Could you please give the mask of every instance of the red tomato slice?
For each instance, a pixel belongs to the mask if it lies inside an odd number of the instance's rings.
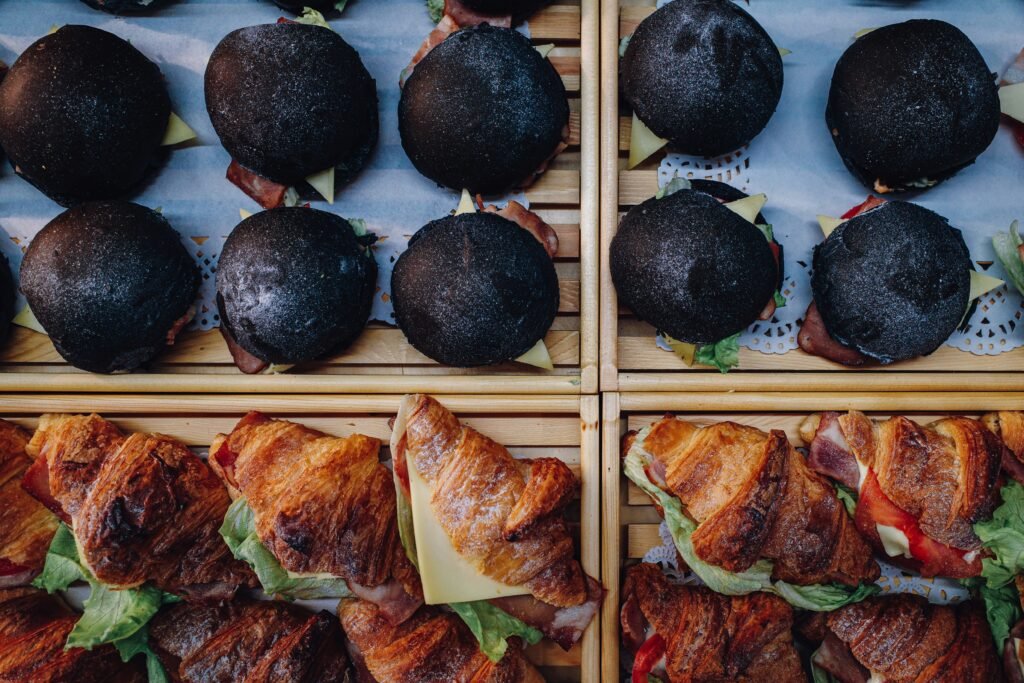
[[[870,194],[865,201],[851,209],[840,217],[845,220],[847,220],[870,210],[884,204],[886,200],[880,198]]]
[[[656,633],[645,641],[635,655],[632,673],[632,683],[647,683],[647,678],[655,666],[665,654],[666,648],[665,640]]]

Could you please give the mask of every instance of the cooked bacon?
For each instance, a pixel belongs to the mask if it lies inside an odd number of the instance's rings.
[[[860,474],[856,459],[850,449],[839,423],[839,412],[826,412],[821,414],[813,439],[810,444],[807,462],[812,469],[834,480],[855,491],[860,488]]]
[[[494,213],[515,223],[532,234],[543,246],[550,257],[554,258],[557,252],[559,244],[557,235],[551,227],[535,213],[527,209],[521,204],[515,201],[509,201],[504,208],[499,209],[494,205],[484,206],[481,195],[477,195],[476,202],[481,211],[488,213]]]
[[[766,321],[771,319],[775,312],[777,307],[774,296],[769,299],[764,308],[758,316],[758,320]]]
[[[841,683],[869,683],[870,672],[854,658],[848,646],[832,633],[830,631],[813,656],[812,663],[830,674]]]
[[[868,364],[872,360],[855,349],[844,346],[830,336],[815,303],[812,301],[807,310],[805,317],[798,334],[798,344],[803,351],[841,364],[854,367],[861,366]]]
[[[518,189],[525,189],[532,185],[547,169],[551,162],[563,151],[569,147],[568,141],[570,136],[570,131],[567,123],[562,132],[562,139],[551,153],[548,158],[544,160],[532,174],[525,179],[518,185]]]
[[[268,362],[260,359],[247,351],[236,342],[228,329],[227,325],[222,323],[219,327],[222,337],[224,338],[236,367],[245,374],[257,374],[261,372],[269,366]]]
[[[192,320],[195,316],[196,310],[194,305],[189,307],[185,314],[176,321],[168,332],[166,338],[166,344],[169,346],[173,345],[177,336]]]
[[[628,651],[635,654],[645,642],[650,624],[640,608],[639,602],[635,594],[630,594],[625,600],[620,611],[620,626],[621,638]]]
[[[400,74],[399,86],[401,88],[412,73],[419,62],[435,47],[441,43],[452,33],[458,30],[460,27],[451,16],[445,14],[437,25],[426,38],[412,58],[409,64]]]
[[[566,607],[557,607],[539,600],[530,595],[491,599],[490,603],[542,632],[546,637],[559,644],[563,649],[567,650],[582,637],[584,631],[598,611],[604,595],[604,590],[600,583],[587,575],[587,598],[582,604]]]
[[[15,587],[25,585],[39,573],[37,570],[14,563],[4,558],[0,558],[0,589]]]
[[[226,178],[265,209],[275,208],[282,205],[287,191],[287,186],[262,177],[240,165],[236,160],[232,159],[227,171]]]
[[[347,581],[348,586],[358,598],[375,604],[379,609],[381,614],[392,624],[400,624],[411,616],[423,602],[421,598],[409,594],[403,584],[395,578],[385,583],[377,586],[369,587],[361,585],[351,580]]]
[[[68,525],[72,520],[61,505],[51,493],[49,482],[49,475],[46,457],[38,457],[26,471],[21,482],[22,488],[35,498]]]

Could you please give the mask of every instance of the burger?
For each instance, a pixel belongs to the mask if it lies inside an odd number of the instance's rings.
[[[35,42],[21,55],[0,84],[0,143],[16,173],[61,205],[70,206],[80,202],[121,197],[137,187],[160,158],[160,150],[172,117],[170,100],[159,68],[128,42],[111,33],[88,26],[67,25]]]
[[[567,146],[569,107],[564,85],[554,67],[516,30],[483,24],[454,32],[419,59],[403,86],[398,111],[402,147],[418,171],[440,185],[486,195],[529,185],[546,167],[549,161]]]
[[[86,4],[92,8],[115,14],[144,12],[155,10],[162,4],[164,4],[164,0],[81,0]]]
[[[353,179],[366,163],[378,138],[377,94],[374,81],[355,50],[327,25],[320,14],[309,10],[298,20],[241,28],[230,33],[215,47],[205,71],[205,94],[207,110],[221,142],[232,158],[227,177],[266,209],[297,202],[299,196],[310,195],[314,190],[332,204],[336,187]]]
[[[629,39],[620,63],[621,90],[634,115],[629,167],[635,166],[666,143],[681,153],[715,157],[746,145],[765,128],[780,101],[783,85],[782,56],[766,31],[745,11],[731,0],[676,0],[666,4],[643,20]]]
[[[376,237],[366,233],[361,221],[349,221],[337,215],[309,208],[283,207],[254,214],[236,226],[226,241],[218,262],[216,283],[220,328],[238,368],[247,373],[259,372],[271,365],[292,365],[307,362],[344,349],[358,337],[367,323],[376,287],[377,267],[369,247]]]
[[[35,236],[25,253],[20,272],[21,287],[31,309],[62,357],[74,366],[91,372],[110,373],[135,369],[160,354],[192,318],[200,279],[197,267],[181,243],[179,235],[159,213],[139,205],[122,201],[85,202],[58,215]]]
[[[914,20],[874,29],[856,40],[840,58],[833,74],[825,118],[835,145],[847,168],[866,186],[880,193],[930,188],[971,164],[992,142],[999,126],[1000,108],[996,78],[971,40],[956,27],[938,20]]]

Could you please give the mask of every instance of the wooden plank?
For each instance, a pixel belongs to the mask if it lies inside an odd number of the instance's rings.
[[[622,479],[618,456],[618,442],[621,433],[619,395],[613,391],[603,396],[602,423],[602,494],[604,501],[602,508],[602,567],[601,578],[607,592],[602,606],[601,617],[602,630],[601,647],[602,680],[614,681],[619,679],[619,644],[618,629],[620,575],[620,487]]]
[[[581,33],[580,8],[572,5],[551,5],[539,11],[528,19],[531,38],[536,45],[551,41],[564,41],[571,42],[580,40]]]
[[[793,392],[752,393],[730,392],[696,392],[624,393],[619,396],[623,410],[656,412],[681,411],[702,413],[723,411],[732,412],[810,412],[822,410],[840,410],[882,411],[895,413],[964,412],[972,413],[1001,410],[1020,410],[1024,405],[1024,391],[1006,392],[979,391],[971,392],[892,392],[863,394],[835,392]]]
[[[601,3],[597,0],[583,0],[581,4],[581,88],[580,191],[580,222],[581,228],[580,251],[580,368],[582,393],[594,393],[598,391],[600,290],[600,225],[599,221],[601,188],[600,156],[601,88],[602,76],[600,66],[600,13]],[[584,671],[585,677],[599,680],[596,657]]]
[[[582,567],[585,572],[601,581],[602,575],[601,548],[602,544],[600,523],[602,490],[602,469],[600,431],[601,426],[600,403],[596,395],[581,397],[579,428],[580,442],[580,474],[581,490],[580,513],[581,524],[580,557]],[[582,680],[595,682],[600,680],[599,652],[601,633],[601,616],[597,615],[584,633],[581,644],[585,651],[595,654],[582,663]]]
[[[750,392],[779,391],[791,388],[803,391],[885,392],[897,387],[902,391],[970,391],[982,387],[991,391],[1024,391],[1024,372],[901,372],[902,369],[850,372],[825,371],[792,373],[761,371],[748,371],[742,367],[730,372],[726,387],[719,372],[620,372],[618,382],[622,390],[633,392],[668,391],[686,391],[709,392],[727,390]],[[1012,362],[1021,362],[1018,357]]]
[[[631,35],[639,24],[656,9],[652,3],[648,6],[625,6],[621,8],[617,37],[621,38],[627,35]]]

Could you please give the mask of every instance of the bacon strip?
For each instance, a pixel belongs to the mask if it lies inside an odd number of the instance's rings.
[[[598,611],[605,592],[601,584],[591,577],[587,576],[587,593],[585,601],[581,604],[567,607],[557,607],[528,595],[491,599],[490,603],[538,630],[565,650],[569,650],[574,643],[578,641]]]
[[[855,491],[860,487],[860,475],[856,460],[842,431],[839,421],[839,412],[825,412],[820,415],[818,427],[810,444],[807,462],[810,467],[817,472],[837,481]]]
[[[237,368],[244,373],[249,374],[258,374],[268,367],[269,363],[260,359],[247,351],[236,342],[227,327],[228,326],[222,322],[219,329],[227,345],[233,360]]]
[[[232,159],[226,174],[226,178],[265,209],[275,208],[283,204],[287,186],[262,177],[240,165],[236,160]]]
[[[177,336],[195,317],[196,309],[194,305],[191,305],[184,315],[174,322],[174,323],[166,335],[166,344],[169,346],[173,345]]]
[[[26,471],[21,482],[22,488],[36,499],[67,524],[71,524],[71,518],[52,494],[50,489],[48,464],[45,457],[38,457]]]
[[[496,214],[515,223],[532,234],[544,247],[550,258],[555,258],[559,244],[557,235],[551,227],[535,213],[527,209],[521,204],[515,201],[509,201],[504,208],[499,209],[494,205],[489,205],[485,207],[481,196],[477,194],[477,204],[481,211]]]

